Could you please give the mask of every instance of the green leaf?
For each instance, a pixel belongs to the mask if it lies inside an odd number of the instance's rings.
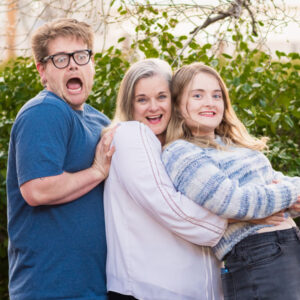
[[[296,52],[292,52],[288,54],[288,58],[289,57],[293,60],[300,59],[300,54]]]
[[[191,42],[189,45],[190,48],[195,50],[196,49],[200,46],[194,42]]]
[[[204,50],[206,50],[211,49],[212,45],[213,44],[208,43],[206,44],[201,48]]]
[[[118,43],[119,43],[125,40],[126,38],[127,37],[122,37],[118,39]]]
[[[243,83],[242,90],[247,93],[248,93],[252,91],[252,88],[250,84],[246,83],[244,85]]]
[[[264,71],[264,68],[260,67],[258,67],[254,69],[255,72],[260,73]]]
[[[222,56],[226,57],[224,58],[232,59],[232,56],[228,54],[224,53],[222,53]]]
[[[180,41],[188,39],[187,38],[187,36],[183,35],[178,38],[179,40]]]
[[[217,59],[213,59],[210,63],[211,66],[215,68],[218,66],[219,62]]]
[[[275,53],[279,59],[280,58],[283,56],[286,56],[285,53],[277,50],[276,49]]]
[[[252,111],[253,110],[248,109],[244,109],[244,110],[249,116],[254,117],[254,115]]]
[[[278,112],[274,114],[271,120],[271,121],[274,125],[279,119],[281,114]]]
[[[115,0],[112,0],[110,3],[110,7],[112,7],[115,2]]]
[[[289,127],[293,128],[294,127],[294,123],[292,119],[287,115],[285,115],[284,118],[285,122]]]
[[[247,43],[246,43],[242,41],[240,44],[240,48],[243,50],[247,50],[248,48],[248,47]]]
[[[246,127],[250,127],[255,124],[255,120],[247,120],[246,122],[245,120],[245,125]]]
[[[259,83],[254,83],[253,82],[252,87],[255,88],[261,87],[261,84]]]

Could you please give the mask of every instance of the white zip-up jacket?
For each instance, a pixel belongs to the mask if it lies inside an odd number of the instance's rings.
[[[109,175],[105,183],[104,200],[106,229],[108,253],[107,260],[107,290],[133,296],[138,299],[151,300],[216,300],[223,299],[221,288],[220,273],[220,263],[213,254],[210,247],[216,245],[222,236],[227,226],[227,221],[211,213],[176,191],[164,168],[161,158],[161,144],[151,130],[145,125],[135,121],[120,123],[113,140],[116,150],[113,156]]]

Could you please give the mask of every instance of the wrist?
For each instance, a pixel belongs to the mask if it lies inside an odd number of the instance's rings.
[[[90,168],[91,173],[94,179],[100,183],[101,182],[106,178],[105,174],[103,174],[102,170],[98,170],[100,169],[95,166],[93,164]]]

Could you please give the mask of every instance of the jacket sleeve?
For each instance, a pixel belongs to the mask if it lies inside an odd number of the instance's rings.
[[[176,191],[167,173],[161,160],[161,146],[159,141],[148,127],[138,122],[133,121],[122,123],[118,128],[114,137],[114,143],[116,150],[113,156],[114,163],[118,166],[118,176],[119,180],[129,194],[143,209],[160,223],[174,233],[187,241],[200,245],[209,246],[214,246],[221,238],[227,226],[227,220],[213,214],[195,203]]]
[[[194,201],[218,215],[227,218],[231,218],[245,220],[263,218],[290,206],[297,201],[297,196],[299,193],[300,185],[293,182],[283,181],[276,184],[259,184],[251,183],[241,186],[238,181],[228,177],[211,158],[204,153],[200,148],[184,141],[177,141],[173,143],[164,151],[163,158],[167,171],[177,190],[181,192]]]

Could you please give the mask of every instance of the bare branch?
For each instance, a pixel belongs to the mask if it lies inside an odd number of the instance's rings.
[[[251,18],[252,22],[252,32],[255,36],[259,35],[257,34],[256,25],[256,21],[253,14],[252,10],[250,8],[250,1],[248,0],[247,2],[246,0],[243,4],[246,9],[248,12]]]
[[[93,26],[101,43],[97,42],[98,51],[103,51],[118,39],[115,35],[117,31],[120,36],[125,35],[134,40],[141,38],[142,31],[135,32],[134,28],[149,17],[149,7],[153,7],[158,13],[155,17],[159,21],[165,21],[161,13],[165,12],[171,17],[179,21],[175,31],[183,26],[188,27],[190,32],[189,38],[177,56],[176,62],[192,41],[201,36],[202,41],[206,40],[216,45],[221,41],[230,42],[231,35],[228,30],[232,30],[237,20],[242,20],[246,25],[250,25],[249,30],[252,30],[252,34],[258,36],[256,44],[265,44],[267,35],[271,32],[278,31],[290,22],[300,24],[299,11],[294,9],[283,0],[231,0],[219,0],[209,4],[203,5],[201,0],[180,1],[170,0],[161,1],[153,0],[121,0],[117,1],[111,0],[26,0],[0,0],[0,26],[0,54],[4,55],[13,47],[20,54],[19,50],[29,49],[29,39],[33,30],[43,22],[60,17],[73,17],[85,20]],[[7,3],[13,4],[17,7],[16,20],[16,40],[13,46],[8,46],[8,37],[9,33],[6,29],[8,13],[13,5],[8,7]],[[122,4],[124,13],[120,14],[117,9]],[[248,32],[248,27],[244,25],[241,29]],[[139,52],[138,47],[130,51],[135,51],[134,55]],[[141,7],[145,7],[145,12],[140,9]],[[113,8],[109,5],[114,2]],[[124,28],[124,33],[119,29]]]
[[[201,30],[209,26],[210,25],[227,18],[230,17],[238,18],[241,14],[243,3],[245,1],[237,0],[227,9],[229,10],[221,12],[220,10],[217,15],[213,17],[209,16],[208,17],[201,26],[199,26],[189,33],[192,34],[179,53],[172,63],[172,65],[174,64],[183,53],[188,46],[199,32]],[[213,11],[212,14],[214,13]]]

